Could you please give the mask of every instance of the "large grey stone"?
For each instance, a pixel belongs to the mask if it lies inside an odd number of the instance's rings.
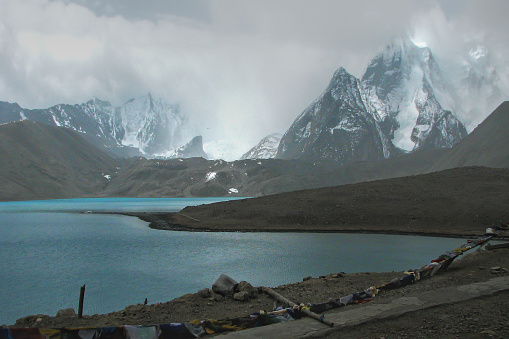
[[[212,287],[212,291],[216,293],[220,294],[224,296],[232,296],[234,293],[235,289],[238,284],[235,280],[228,276],[224,274],[221,274],[217,280],[215,282]]]

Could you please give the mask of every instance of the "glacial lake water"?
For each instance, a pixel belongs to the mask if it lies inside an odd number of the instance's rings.
[[[66,200],[0,203],[0,324],[13,324],[19,317],[35,314],[55,315],[58,310],[71,307],[77,311],[80,287],[86,283],[84,314],[106,313],[120,310],[131,304],[142,303],[147,298],[149,303],[165,302],[187,293],[194,293],[203,288],[210,288],[219,275],[224,273],[238,281],[246,280],[255,286],[272,286],[299,281],[306,276],[316,277],[336,272],[397,271],[420,267],[444,252],[464,243],[462,239],[407,236],[356,234],[292,233],[188,232],[163,231],[150,229],[147,223],[131,217],[116,215],[75,213],[86,211],[177,211],[186,206],[214,202],[219,199],[76,199]],[[367,274],[366,287],[372,286]]]

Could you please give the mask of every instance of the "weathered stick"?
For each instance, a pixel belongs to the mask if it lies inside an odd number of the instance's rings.
[[[82,318],[83,312],[83,306],[85,290],[85,285],[83,285],[80,290],[79,306],[78,311],[78,318]]]
[[[298,305],[287,299],[278,293],[271,289],[267,287],[263,288],[267,294],[273,297],[279,301],[285,304],[287,304],[291,307]],[[327,320],[315,313],[310,311],[309,309],[304,308],[303,307],[302,312],[308,316],[317,320],[330,326],[334,326],[333,322]]]

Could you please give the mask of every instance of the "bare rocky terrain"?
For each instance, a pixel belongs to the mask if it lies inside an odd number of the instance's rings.
[[[227,231],[363,232],[376,233],[418,234],[455,236],[476,235],[487,227],[507,222],[509,218],[509,170],[478,167],[465,167],[422,175],[316,189],[291,192],[276,195],[197,206],[190,206],[177,213],[134,214],[151,223],[151,227],[163,229],[173,229]]]

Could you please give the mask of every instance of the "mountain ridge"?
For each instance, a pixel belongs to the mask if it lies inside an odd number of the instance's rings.
[[[509,136],[506,132],[509,127],[509,102],[504,102],[482,123],[469,135],[451,149],[424,149],[408,154],[375,162],[354,162],[341,166],[325,161],[308,162],[300,160],[262,159],[250,159],[231,162],[199,158],[177,159],[148,159],[136,157],[121,161],[113,158],[89,144],[80,133],[60,127],[51,126],[25,121],[0,126],[0,150],[4,156],[0,158],[2,169],[0,184],[0,200],[17,200],[77,197],[192,197],[215,196],[264,196],[299,190],[342,185],[429,173],[462,166],[480,166],[509,168]],[[75,154],[89,154],[93,150],[94,156],[79,157]],[[14,125],[19,130],[4,134],[7,129],[11,130]],[[69,146],[62,145],[62,141],[69,141]]]
[[[159,99],[154,99],[149,92],[147,95],[131,99],[121,106],[117,107],[112,106],[110,102],[101,100],[95,97],[82,104],[60,104],[44,109],[25,109],[16,104],[0,102],[0,123],[28,120],[52,126],[62,126],[86,135],[87,140],[107,151],[118,156],[134,156],[144,154],[148,156],[157,153],[167,152],[182,146],[196,135],[186,116],[181,113],[179,106],[166,103]]]

